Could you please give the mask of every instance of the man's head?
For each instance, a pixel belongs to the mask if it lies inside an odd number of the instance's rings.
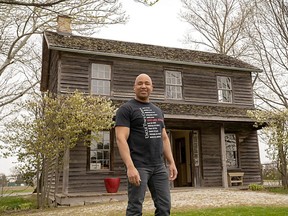
[[[136,77],[134,85],[135,98],[140,101],[145,102],[149,102],[149,97],[152,91],[153,91],[153,87],[151,78],[146,74],[141,74]]]

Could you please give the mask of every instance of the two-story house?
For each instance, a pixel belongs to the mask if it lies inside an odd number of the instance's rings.
[[[153,79],[154,89],[150,100],[161,107],[165,115],[165,123],[171,142],[171,146],[179,174],[177,179],[172,183],[172,187],[229,187],[229,173],[237,172],[243,173],[243,184],[261,183],[261,173],[257,129],[253,126],[253,122],[246,114],[247,110],[254,109],[252,86],[252,72],[261,72],[258,68],[226,55],[182,49],[79,36],[48,31],[43,34],[43,64],[41,82],[41,91],[50,91],[56,93],[78,90],[96,95],[110,97],[117,106],[134,97],[133,86],[136,76],[142,73],[147,73]],[[126,190],[127,185],[124,166],[121,160],[115,140],[114,128],[110,131],[103,131],[103,142],[93,143],[90,148],[80,144],[70,151],[70,160],[65,184],[61,184],[55,189],[60,195],[64,186],[69,195],[74,193],[105,192],[103,178],[117,176],[121,177],[121,183],[120,190]]]

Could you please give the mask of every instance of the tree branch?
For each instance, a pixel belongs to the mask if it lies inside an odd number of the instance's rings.
[[[47,3],[36,3],[33,1],[29,3],[20,1],[16,1],[12,0],[2,1],[0,0],[0,4],[14,5],[25,6],[43,7],[50,7],[54,5],[56,5],[63,2],[68,1],[66,0],[58,0]]]

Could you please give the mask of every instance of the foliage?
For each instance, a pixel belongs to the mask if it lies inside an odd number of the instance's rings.
[[[281,178],[280,174],[277,168],[277,164],[275,163],[271,163],[269,164],[263,164],[262,167],[262,172],[263,180],[280,180]]]
[[[48,93],[36,101],[28,101],[25,105],[27,109],[27,113],[23,114],[20,118],[6,124],[6,133],[2,138],[7,145],[5,148],[9,152],[6,152],[6,156],[17,156],[19,162],[23,164],[21,168],[22,173],[35,173],[34,180],[36,180],[39,195],[41,190],[41,201],[39,200],[40,206],[44,206],[47,201],[51,182],[48,181],[48,171],[53,173],[57,176],[63,168],[63,155],[72,148],[79,142],[83,142],[89,146],[91,138],[96,139],[100,138],[98,131],[110,129],[113,123],[114,108],[111,101],[103,97],[97,97],[90,95],[86,95],[77,91],[73,93],[64,95],[56,95],[52,97]],[[66,163],[69,163],[69,157],[65,157]],[[91,134],[91,131],[96,132]]]
[[[37,205],[36,204],[36,197],[34,196],[26,196],[28,197],[22,196],[11,196],[7,197],[0,197],[0,215],[3,213],[9,213],[17,211],[21,211],[31,209],[35,209]]]
[[[268,147],[269,154],[272,160],[272,161],[276,161],[278,170],[281,175],[282,184],[284,187],[288,187],[288,173],[287,169],[288,161],[288,109],[277,111],[264,111],[258,110],[248,111],[248,116],[255,120],[255,126],[257,127],[261,126],[266,125],[262,130],[266,135],[268,140],[268,144],[269,148]]]
[[[249,190],[256,191],[260,191],[264,190],[264,186],[263,185],[255,184],[249,184],[248,187]]]

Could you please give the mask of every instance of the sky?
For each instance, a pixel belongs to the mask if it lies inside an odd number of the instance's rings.
[[[181,4],[181,0],[161,0],[157,3],[151,7],[145,6],[132,0],[122,0],[123,4],[123,9],[126,11],[130,18],[127,24],[123,25],[113,26],[106,28],[101,29],[100,33],[96,35],[97,37],[109,39],[148,44],[180,48],[184,48],[181,41],[183,39],[184,33],[188,30],[189,26],[186,22],[180,21],[179,16],[180,10],[182,6]]]
[[[113,25],[109,27],[105,27],[94,37],[116,40],[140,43],[163,46],[179,48],[188,48],[183,43],[184,35],[188,32],[190,28],[188,24],[180,20],[179,15],[182,6],[180,0],[160,0],[158,3],[151,7],[147,7],[142,4],[137,3],[133,0],[122,0],[123,8],[130,17],[128,23],[124,25]],[[15,166],[16,159],[12,158],[6,159],[0,158],[0,173],[7,175],[11,175],[11,168]],[[265,156],[264,145],[260,145],[261,162],[266,162]]]

